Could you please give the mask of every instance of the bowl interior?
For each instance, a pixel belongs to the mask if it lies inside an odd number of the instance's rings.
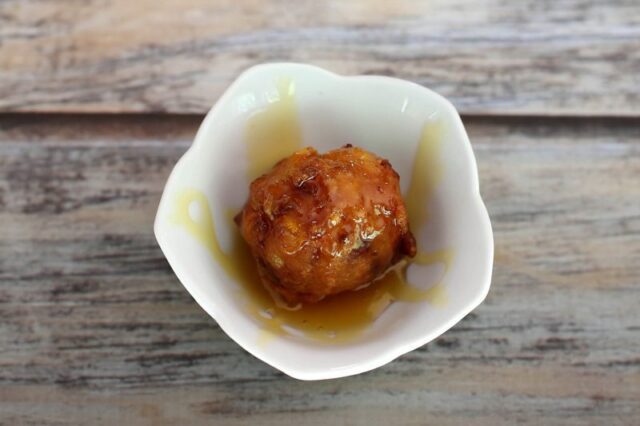
[[[411,83],[382,77],[341,77],[313,67],[283,64],[256,67],[239,77],[205,119],[190,150],[179,162],[169,180],[158,211],[156,231],[161,246],[178,277],[198,302],[235,341],[259,358],[296,377],[306,379],[335,377],[364,371],[382,364],[433,339],[453,325],[480,303],[488,291],[491,269],[493,245],[486,211],[479,196],[475,162],[464,128],[454,108],[439,95]],[[427,218],[415,233],[419,249],[425,251],[448,250],[452,260],[445,272],[444,264],[409,266],[408,277],[413,286],[426,288],[437,284],[444,290],[440,302],[394,303],[359,337],[345,344],[327,345],[299,336],[280,337],[264,342],[258,324],[244,313],[242,292],[220,265],[213,262],[204,246],[171,222],[173,198],[182,190],[193,187],[205,194],[222,248],[229,250],[232,233],[228,212],[240,210],[248,195],[247,121],[283,95],[279,89],[283,79],[290,81],[298,120],[305,146],[312,146],[322,152],[351,143],[389,160],[400,176],[402,189],[406,194],[415,165],[439,172],[428,174],[433,181],[428,192],[419,194],[417,202],[423,205]],[[428,150],[429,158],[416,162],[421,153],[417,148],[426,126],[439,126],[437,150]]]

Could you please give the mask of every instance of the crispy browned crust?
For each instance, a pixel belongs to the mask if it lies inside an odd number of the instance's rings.
[[[415,256],[416,248],[415,240],[409,229],[407,212],[400,193],[399,177],[389,162],[361,149],[349,145],[320,155],[313,148],[306,148],[277,163],[271,171],[251,183],[249,199],[236,221],[257,262],[264,284],[290,304],[319,301],[326,296],[360,287],[370,282],[404,256]]]

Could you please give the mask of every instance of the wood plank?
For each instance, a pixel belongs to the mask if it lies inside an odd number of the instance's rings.
[[[205,112],[240,71],[254,64],[272,61],[294,61],[314,63],[340,73],[393,75],[420,83],[450,98],[463,113],[486,114],[609,115],[640,116],[640,3],[634,0],[573,0],[558,2],[517,2],[501,0],[418,0],[299,1],[294,8],[284,0],[259,1],[147,0],[79,0],[52,2],[45,0],[5,0],[0,3],[0,111],[129,112]]]
[[[373,372],[350,378],[310,383],[293,381],[253,358],[231,341],[182,289],[157,247],[152,234],[152,220],[164,181],[174,163],[187,148],[201,116],[170,117],[0,116],[0,318],[0,419],[10,424],[146,424],[150,423],[277,424],[448,424],[634,424],[640,415],[640,320],[636,312],[640,299],[640,143],[640,125],[634,120],[466,118],[480,167],[482,191],[492,218],[496,243],[496,259],[492,289],[485,303],[441,338]]]

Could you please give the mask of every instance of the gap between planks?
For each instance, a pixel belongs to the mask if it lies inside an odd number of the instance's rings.
[[[78,141],[85,143],[96,135],[126,138],[125,144],[145,144],[163,141],[175,143],[190,143],[197,129],[204,118],[205,114],[121,113],[108,114],[100,113],[26,113],[16,112],[4,113],[0,112],[0,144],[9,140],[26,140],[45,143],[52,140],[69,142]],[[609,130],[625,131],[635,135],[638,130],[636,142],[640,142],[640,118],[632,116],[602,116],[568,115],[554,116],[534,115],[470,114],[460,114],[464,124],[468,126],[481,125],[494,127],[517,128],[538,128],[542,131],[574,131],[582,134],[586,128],[605,133]],[[134,142],[131,137],[143,137]],[[100,144],[100,138],[90,142]],[[115,143],[109,138],[110,147]],[[66,133],[65,128],[74,130]],[[153,141],[144,140],[153,137]]]

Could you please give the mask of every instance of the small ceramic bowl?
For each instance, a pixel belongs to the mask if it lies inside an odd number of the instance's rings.
[[[199,304],[233,340],[253,355],[294,378],[312,380],[335,378],[361,373],[381,366],[431,341],[453,326],[482,302],[489,290],[493,263],[493,237],[488,215],[480,195],[476,163],[469,140],[457,111],[445,98],[421,86],[402,80],[377,76],[344,77],[310,65],[281,63],[255,66],[239,76],[204,119],[193,144],[176,165],[168,180],[158,208],[154,229],[157,241],[180,281]],[[427,214],[425,224],[414,231],[419,250],[426,252],[447,251],[451,259],[448,265],[409,266],[408,281],[417,287],[441,286],[444,294],[437,302],[394,302],[359,336],[351,341],[328,344],[292,334],[264,339],[259,322],[246,313],[246,306],[233,275],[211,256],[211,250],[231,251],[232,226],[227,219],[231,212],[240,210],[248,195],[247,123],[258,113],[282,98],[282,81],[288,82],[304,145],[316,148],[320,153],[351,143],[389,160],[399,174],[403,193]],[[218,249],[206,238],[189,232],[176,217],[176,204],[184,191],[200,194],[199,203],[205,203],[214,219],[211,225],[220,242]],[[203,219],[202,205],[194,204],[187,208],[194,221]],[[430,147],[419,149],[419,142],[434,128],[440,129],[431,135]],[[410,181],[424,179],[407,196]]]

